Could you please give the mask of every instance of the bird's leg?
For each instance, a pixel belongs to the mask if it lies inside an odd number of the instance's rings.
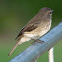
[[[45,42],[43,41],[42,41],[39,39],[36,40],[37,43],[41,43],[41,44]]]
[[[42,43],[46,43],[45,42],[38,39],[36,41],[35,39],[33,43],[32,41],[32,44],[39,43],[44,44]]]

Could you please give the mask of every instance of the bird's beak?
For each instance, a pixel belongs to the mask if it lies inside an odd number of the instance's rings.
[[[52,12],[54,11],[53,9]]]

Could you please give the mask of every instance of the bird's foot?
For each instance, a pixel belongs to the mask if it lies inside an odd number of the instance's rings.
[[[45,42],[38,39],[36,41],[35,39],[33,43],[32,41],[32,44],[39,43],[44,44],[42,43],[46,43]]]

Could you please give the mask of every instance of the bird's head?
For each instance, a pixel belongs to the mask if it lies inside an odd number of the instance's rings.
[[[40,10],[43,15],[46,15],[51,16],[53,11],[55,11],[50,8],[45,7]]]

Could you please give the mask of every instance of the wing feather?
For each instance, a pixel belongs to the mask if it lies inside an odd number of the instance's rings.
[[[29,32],[37,28],[37,25],[33,24],[29,24],[31,25],[28,25],[23,28],[22,28],[20,32],[16,38],[16,39],[20,36],[25,32]]]

